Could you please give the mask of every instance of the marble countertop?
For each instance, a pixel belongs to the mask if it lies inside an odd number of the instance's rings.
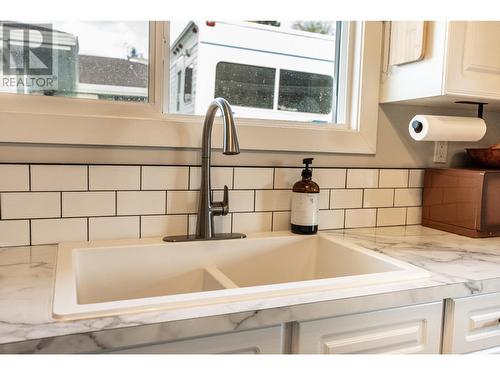
[[[419,226],[402,227],[370,228],[330,231],[332,235],[425,269],[432,273],[429,279],[362,287],[285,296],[195,307],[63,322],[52,319],[52,294],[57,246],[37,246],[0,249],[0,344],[9,344],[30,341],[42,340],[59,336],[85,334],[92,335],[92,344],[96,345],[96,333],[122,328],[153,325],[157,323],[176,322],[183,321],[184,326],[200,334],[207,333],[207,329],[243,329],[314,317],[321,309],[346,313],[414,303],[422,303],[448,298],[500,291],[500,238],[473,239]],[[177,331],[170,335],[180,335]]]

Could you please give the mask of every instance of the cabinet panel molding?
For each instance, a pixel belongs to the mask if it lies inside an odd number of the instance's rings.
[[[500,75],[500,22],[483,21],[479,22],[465,22],[465,33],[463,66],[465,71],[473,71]]]
[[[442,313],[442,301],[428,304],[404,307],[393,309],[301,322],[297,323],[293,341],[293,349],[295,353],[322,354],[352,354],[357,353],[368,354],[383,353],[387,354],[406,353],[440,353],[440,348]]]
[[[279,354],[283,353],[284,341],[284,326],[276,326],[245,331],[235,332],[197,338],[168,342],[158,343],[137,347],[115,350],[110,353],[115,354]]]
[[[488,294],[447,300],[445,311],[445,326],[443,342],[443,353],[467,353],[500,347],[500,293],[492,293]]]

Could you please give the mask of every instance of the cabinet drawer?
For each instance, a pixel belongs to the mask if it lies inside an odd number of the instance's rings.
[[[445,311],[445,330],[443,344],[443,353],[465,353],[477,351],[500,346],[500,293],[492,293],[483,295],[447,300]]]
[[[278,354],[282,353],[283,347],[283,329],[281,325],[271,327],[239,332],[233,332],[222,334],[183,340],[159,343],[137,347],[115,350],[111,354],[225,354]]]
[[[440,347],[442,316],[442,302],[419,305],[352,315],[335,317],[311,321],[299,322],[293,338],[293,348],[296,353],[338,354],[347,353],[440,353]]]

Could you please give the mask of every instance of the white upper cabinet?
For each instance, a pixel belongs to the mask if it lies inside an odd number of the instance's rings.
[[[500,110],[500,22],[476,21],[429,22],[425,25],[423,37],[415,33],[407,38],[407,43],[419,43],[419,36],[423,42],[423,54],[419,60],[397,65],[390,63],[396,60],[390,57],[401,54],[402,43],[390,43],[397,36],[391,33],[388,22],[386,26],[385,60],[382,69],[380,103],[400,102],[407,104],[457,107],[456,101],[480,101],[490,103],[488,110]]]

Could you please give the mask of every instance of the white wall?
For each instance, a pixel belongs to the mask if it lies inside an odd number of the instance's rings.
[[[474,116],[475,110],[466,111],[390,104],[380,106],[378,121],[377,155],[353,155],[320,153],[322,154],[307,153],[307,156],[315,157],[314,165],[334,167],[346,166],[361,167],[428,167],[433,165],[432,160],[434,146],[432,142],[416,142],[411,139],[407,130],[408,121],[417,113]],[[2,144],[0,148],[0,162],[94,163],[119,164],[173,164],[178,165],[199,164],[199,150],[150,148],[105,147],[32,145],[12,145]],[[300,166],[305,153],[287,152],[259,151],[243,152],[236,156],[225,156],[215,150],[213,154],[213,165],[289,166]],[[482,141],[474,144],[462,143],[449,143],[449,164],[453,166],[462,166],[466,161],[463,150],[467,147],[486,147],[500,141],[500,113],[488,113],[487,106],[485,118],[488,126],[487,134]]]

